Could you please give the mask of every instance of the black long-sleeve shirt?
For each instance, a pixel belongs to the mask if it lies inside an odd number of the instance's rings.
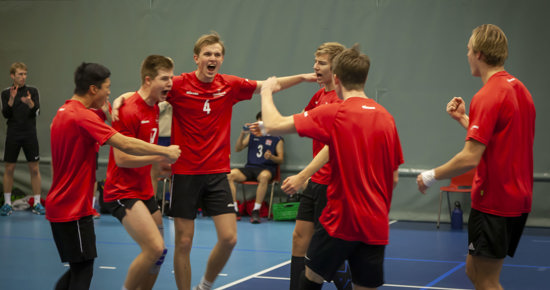
[[[1,94],[2,106],[2,114],[7,120],[7,138],[23,138],[36,136],[36,117],[39,113],[40,104],[39,101],[39,94],[36,88],[24,85],[18,89],[16,97],[15,95],[13,106],[9,106],[8,104],[10,96],[10,88],[3,90]],[[34,107],[32,109],[26,104],[21,101],[21,97],[27,97],[27,91],[30,92],[31,98],[34,103]]]

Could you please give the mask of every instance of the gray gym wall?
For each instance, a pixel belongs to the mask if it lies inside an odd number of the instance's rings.
[[[41,150],[44,194],[51,183],[49,164],[50,156],[49,125],[58,108],[72,95],[74,70],[82,61],[102,63],[112,70],[112,99],[124,92],[137,89],[140,85],[139,70],[141,61],[149,54],[162,54],[172,57],[176,63],[176,74],[195,70],[192,51],[195,39],[215,29],[226,43],[226,56],[221,72],[261,80],[273,75],[282,76],[312,71],[315,50],[322,42],[337,41],[349,46],[359,42],[363,51],[371,57],[372,65],[365,92],[387,108],[395,116],[405,157],[399,185],[394,192],[391,219],[432,221],[436,219],[439,199],[438,188],[449,181],[440,181],[423,196],[416,190],[415,177],[419,170],[428,169],[445,162],[460,150],[464,143],[465,130],[447,116],[444,105],[454,96],[462,96],[469,104],[473,95],[482,85],[480,79],[471,76],[466,56],[466,44],[473,28],[486,22],[501,26],[509,38],[509,59],[506,64],[507,70],[523,81],[532,93],[538,113],[535,144],[535,177],[533,211],[529,220],[529,225],[550,226],[549,204],[550,180],[550,124],[548,92],[550,88],[547,70],[550,63],[550,20],[547,16],[550,6],[549,1],[455,0],[211,0],[196,1],[166,0],[104,0],[14,1],[0,0],[0,71],[3,71],[0,86],[4,88],[10,86],[9,67],[13,61],[24,61],[29,67],[28,84],[39,88],[41,96],[41,112],[37,124]],[[311,141],[297,136],[286,136],[286,160],[283,166],[283,178],[304,167],[311,159]],[[315,91],[319,88],[317,84],[302,84],[276,95],[276,105],[284,116],[301,111]],[[234,109],[231,140],[233,146],[242,124],[253,120],[261,104],[257,95],[253,100],[237,104]],[[26,165],[20,164],[16,173],[16,185],[28,189],[29,178]],[[232,167],[245,164],[245,152],[232,155]],[[468,212],[469,196],[453,195],[452,200],[460,200]],[[108,149],[103,147],[101,154],[103,176]],[[0,133],[3,137],[0,147],[4,147],[5,125],[3,120]],[[444,203],[443,220],[449,220]]]

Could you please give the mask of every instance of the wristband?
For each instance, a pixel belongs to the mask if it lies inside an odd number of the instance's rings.
[[[434,169],[430,169],[432,170],[425,171],[421,173],[422,179],[425,186],[428,187],[432,186],[436,181],[435,177],[435,173]]]
[[[264,125],[263,121],[258,121],[258,126],[262,135],[265,136],[266,134],[265,126]]]

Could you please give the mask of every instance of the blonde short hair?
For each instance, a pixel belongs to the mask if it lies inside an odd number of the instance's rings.
[[[341,44],[337,42],[327,42],[322,44],[316,49],[315,56],[317,57],[321,55],[328,55],[329,61],[330,62],[332,62],[333,58],[340,53],[345,49],[344,45]]]
[[[472,31],[471,42],[471,47],[474,52],[481,52],[484,57],[484,61],[489,65],[494,66],[502,66],[507,58],[508,54],[508,41],[506,36],[502,30],[498,26],[491,24],[484,24],[477,27]]]
[[[26,64],[25,64],[21,62],[14,62],[10,67],[10,76],[11,74],[15,75],[17,69],[20,69],[26,71],[28,70]]]
[[[199,55],[201,50],[204,46],[212,45],[217,43],[221,45],[222,49],[222,55],[225,55],[225,49],[224,44],[220,37],[218,33],[214,31],[213,30],[210,34],[206,34],[201,36],[196,42],[194,46],[194,53],[195,55]]]

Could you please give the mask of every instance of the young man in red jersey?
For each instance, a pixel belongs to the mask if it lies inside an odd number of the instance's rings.
[[[201,36],[196,42],[194,48],[194,59],[197,66],[197,70],[174,77],[172,89],[166,99],[173,106],[172,143],[180,145],[183,156],[172,166],[173,180],[173,193],[171,198],[169,215],[174,217],[175,231],[175,242],[174,265],[176,282],[179,289],[189,290],[191,286],[191,275],[190,254],[194,233],[194,221],[198,207],[203,209],[205,214],[213,218],[219,240],[211,252],[204,275],[196,289],[201,290],[209,290],[217,276],[227,262],[236,243],[237,236],[235,212],[227,175],[230,171],[230,126],[233,105],[241,101],[251,99],[252,95],[260,92],[263,82],[218,73],[224,60],[225,48],[218,34],[214,32]],[[312,73],[279,78],[280,89],[285,89],[305,81],[314,82],[316,76]],[[114,118],[119,105],[123,98],[119,98],[114,103]]]
[[[481,78],[484,85],[474,96],[470,105],[470,116],[465,114],[465,104],[462,98],[454,98],[447,104],[447,112],[467,130],[464,148],[448,162],[434,169],[424,172],[417,177],[418,188],[422,193],[437,180],[458,176],[477,166],[471,194],[472,204],[468,224],[468,244],[469,254],[466,260],[466,272],[476,289],[502,289],[499,279],[505,255],[513,256],[517,247],[531,207],[533,182],[533,148],[536,112],[531,95],[525,86],[517,79],[504,70],[504,63],[508,54],[508,41],[503,31],[495,25],[485,24],[474,29],[467,45],[468,51],[467,55],[472,75]]]
[[[265,133],[276,135],[294,133],[316,139],[328,145],[331,164],[331,176],[327,191],[327,204],[320,217],[321,227],[315,231],[307,252],[306,270],[300,282],[300,289],[321,289],[324,280],[330,281],[340,266],[347,260],[352,274],[353,289],[371,289],[383,285],[383,263],[385,246],[388,242],[389,230],[389,212],[393,189],[398,179],[398,167],[403,161],[401,148],[393,117],[381,106],[364,94],[364,86],[370,65],[370,59],[359,52],[357,45],[350,49],[346,49],[333,59],[332,64],[336,94],[345,101],[341,103],[328,104],[293,116],[282,117],[274,105],[271,92],[278,86],[275,78],[269,78],[262,86],[262,111],[264,118]],[[257,131],[257,126],[250,129]]]
[[[194,46],[194,59],[197,65],[197,70],[190,73],[184,73],[174,78],[174,85],[167,100],[173,107],[173,115],[172,142],[181,146],[184,157],[179,159],[173,166],[174,180],[170,214],[174,218],[176,234],[174,261],[177,285],[181,289],[190,289],[191,270],[189,257],[193,238],[196,209],[201,206],[205,213],[212,217],[218,234],[218,241],[210,255],[205,273],[197,289],[202,290],[209,290],[230,256],[237,239],[236,220],[232,197],[226,174],[230,172],[230,125],[233,105],[240,101],[247,100],[260,91],[263,82],[218,73],[224,60],[225,48],[219,36],[215,33],[200,36]],[[313,73],[281,78],[279,82],[282,90],[304,81],[314,81]]]
[[[298,290],[301,272],[305,270],[305,255],[315,228],[320,227],[319,218],[326,204],[326,198],[327,188],[330,183],[330,164],[328,160],[328,147],[323,150],[325,144],[314,139],[312,145],[314,160],[306,168],[296,175],[286,178],[281,188],[288,194],[293,194],[305,187],[301,197],[293,235],[290,281],[290,290]],[[317,77],[317,82],[323,87],[313,95],[304,112],[323,105],[343,102],[336,93],[331,66],[332,59],[346,48],[342,44],[334,42],[327,42],[319,46],[315,53],[315,62],[313,68]],[[348,281],[349,271],[344,263],[342,268],[337,271],[334,282],[338,289],[351,289],[351,281]]]
[[[96,255],[94,226],[92,216],[94,211],[92,206],[93,188],[95,181],[95,144],[108,144],[130,154],[137,155],[162,155],[175,162],[180,154],[178,146],[165,147],[150,144],[137,139],[126,137],[104,123],[89,107],[100,108],[105,102],[110,93],[110,71],[102,65],[93,63],[83,63],[75,70],[75,86],[74,95],[59,108],[51,126],[51,142],[53,177],[52,184],[46,200],[46,218],[50,221],[53,235],[61,260],[70,264],[70,268],[58,281],[55,289],[88,289],[93,275],[93,263]]]
[[[113,216],[119,219],[129,234],[140,246],[141,252],[130,265],[123,289],[152,289],[166,255],[167,251],[164,243],[162,218],[157,201],[155,197],[151,180],[151,168],[154,166],[167,168],[170,161],[165,157],[157,155],[139,156],[129,155],[116,148],[111,148],[103,197],[105,202],[110,204]],[[159,125],[159,110],[158,103],[164,101],[172,86],[174,62],[168,57],[157,55],[150,55],[143,62],[141,68],[141,88],[125,101],[125,106],[120,108],[118,120],[113,123],[113,127],[123,135],[136,138],[155,145],[158,139]]]

